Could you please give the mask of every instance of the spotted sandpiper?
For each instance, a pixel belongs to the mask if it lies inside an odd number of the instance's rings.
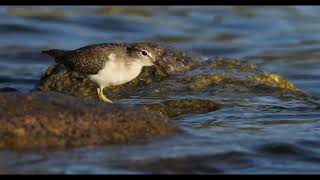
[[[113,102],[103,94],[104,87],[120,85],[128,82],[136,78],[141,72],[143,67],[155,65],[159,67],[156,61],[159,49],[154,48],[151,44],[147,43],[103,43],[105,44],[90,45],[74,50],[65,50],[53,49],[46,51],[41,51],[53,57],[54,57],[56,62],[65,65],[68,69],[88,75],[89,79],[98,84],[97,93],[100,101],[111,103]]]

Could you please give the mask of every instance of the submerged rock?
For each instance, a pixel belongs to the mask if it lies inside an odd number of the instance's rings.
[[[248,64],[239,60],[219,58],[212,58],[203,62],[201,66],[191,66],[182,72],[168,71],[171,73],[167,73],[153,67],[144,67],[140,75],[132,81],[122,85],[113,87],[107,87],[106,92],[110,94],[111,97],[119,95],[123,97],[127,94],[135,94],[133,93],[127,93],[130,88],[130,92],[137,91],[150,91],[149,84],[162,84],[160,89],[162,92],[173,91],[195,91],[205,89],[209,86],[213,85],[234,84],[235,86],[227,90],[239,90],[239,86],[254,87],[252,86],[262,85],[266,87],[282,89],[284,93],[289,92],[302,92],[286,79],[277,74],[265,72],[254,65]],[[38,85],[35,89],[41,91],[55,91],[81,97],[92,96],[96,94],[96,90],[97,85],[89,80],[85,75],[79,73],[67,71],[63,65],[54,64],[56,65],[50,66]],[[170,56],[164,58],[164,62],[163,67]],[[167,69],[172,69],[174,65],[168,65]],[[186,57],[183,61],[189,61]],[[139,87],[145,87],[145,89],[139,89]],[[185,89],[181,89],[181,87],[185,87]]]
[[[201,112],[206,113],[220,108],[218,106],[210,104],[207,108],[203,108],[208,105],[206,101],[195,101],[195,99],[205,99],[212,102],[219,101],[219,104],[230,105],[241,104],[240,100],[246,103],[251,100],[254,101],[262,96],[271,96],[287,100],[294,99],[303,99],[306,95],[289,81],[278,74],[265,72],[254,65],[246,63],[242,60],[219,58],[212,58],[205,60],[198,56],[182,51],[177,51],[173,49],[162,49],[159,46],[159,51],[161,55],[158,62],[164,69],[158,69],[154,67],[144,67],[140,75],[130,82],[119,86],[105,88],[105,94],[115,102],[119,99],[129,99],[133,96],[136,98],[152,98],[158,100],[152,103],[144,103],[147,108],[158,111],[171,117],[179,116],[184,114]],[[49,67],[46,73],[42,78],[35,90],[40,91],[55,91],[79,97],[86,97],[98,99],[96,93],[97,85],[91,81],[84,75],[66,70],[63,65],[54,65]],[[178,104],[174,105],[166,102],[173,99],[180,100]],[[181,102],[189,102],[185,107],[180,107]]]
[[[153,112],[141,107],[120,105],[109,105],[93,101],[83,100],[74,97],[52,92],[42,93],[44,92],[22,93],[11,92],[7,93],[0,93],[0,134],[1,138],[0,143],[0,148],[26,149],[35,148],[62,147],[72,147],[86,145],[109,144],[116,144],[145,141],[151,138],[158,137],[163,137],[179,129],[175,124],[166,117],[156,112]]]
[[[163,114],[170,117],[174,117],[190,113],[193,113],[198,114],[210,112],[219,109],[220,104],[216,102],[210,100],[198,99],[180,99],[176,100],[172,100],[164,101],[160,103],[146,104],[145,107],[152,110],[161,112]]]
[[[176,78],[175,83],[180,91],[199,92],[204,93],[207,97],[219,95],[237,96],[241,95],[251,97],[263,94],[276,95],[292,94],[298,98],[306,95],[299,89],[294,86],[290,81],[275,73],[266,72],[260,69],[256,66],[239,60],[220,58],[211,58],[204,62],[202,66],[192,71],[187,72]]]
[[[283,90],[284,94],[286,92],[302,92],[297,88],[290,82],[286,79],[277,74],[273,73],[265,73],[265,74],[253,76],[248,77],[249,79],[257,82],[258,83],[272,86],[276,86],[282,90]]]

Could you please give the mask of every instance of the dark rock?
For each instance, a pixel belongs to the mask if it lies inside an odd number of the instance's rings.
[[[35,148],[62,147],[73,147],[86,145],[109,144],[116,144],[146,141],[155,137],[163,137],[179,129],[174,123],[164,116],[141,107],[110,104],[105,104],[94,101],[83,100],[74,97],[52,92],[42,93],[44,92],[22,93],[10,92],[10,93],[0,93],[0,148],[26,149]]]

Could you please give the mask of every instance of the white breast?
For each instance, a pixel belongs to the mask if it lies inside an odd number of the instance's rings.
[[[99,71],[98,74],[93,75],[89,75],[89,78],[93,81],[99,84],[100,87],[106,87],[112,85],[120,85],[130,81],[137,77],[140,73],[142,69],[143,65],[138,61],[134,61],[129,65],[124,62],[120,60],[116,60],[116,57],[112,52],[109,56],[109,60],[107,61],[106,62],[102,70]]]

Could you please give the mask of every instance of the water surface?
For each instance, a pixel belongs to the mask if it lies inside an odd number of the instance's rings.
[[[320,8],[308,6],[291,7],[281,6],[254,7],[238,6],[201,6],[117,7],[92,6],[88,7],[47,7],[43,6],[31,7],[12,7],[0,7],[0,88],[9,87],[28,92],[34,87],[48,66],[52,64],[53,60],[39,51],[51,48],[74,49],[90,44],[113,42],[155,41],[166,43],[175,47],[200,53],[207,57],[218,56],[243,59],[269,72],[275,72],[287,78],[299,88],[311,96],[314,102],[319,102],[320,63]],[[176,134],[167,139],[155,140],[147,144],[112,146],[83,147],[78,149],[22,152],[15,152],[7,150],[0,151],[0,173],[204,173],[318,173],[320,162],[319,139],[320,131],[320,106],[316,103],[311,104],[298,101],[283,101],[273,97],[257,96],[254,101],[224,108],[216,111],[198,115],[192,114],[174,119],[187,133]],[[127,101],[140,103],[139,97]],[[239,98],[239,102],[247,100]]]

